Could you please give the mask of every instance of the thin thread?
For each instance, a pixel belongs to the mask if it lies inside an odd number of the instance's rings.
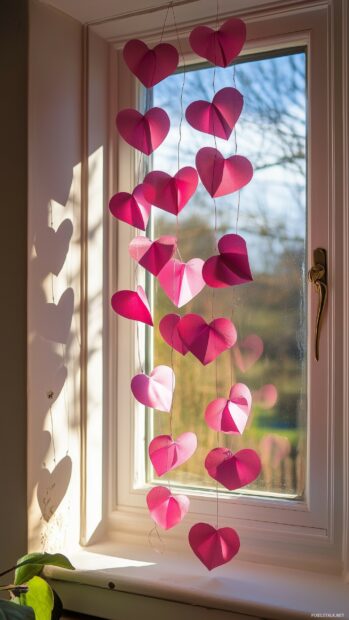
[[[164,553],[166,545],[159,532],[156,523],[153,528],[148,532],[148,542],[151,548],[156,552],[161,554],[162,555]],[[161,546],[160,547],[160,548],[155,545],[157,544],[154,544],[153,539],[154,534],[156,535],[157,541]]]
[[[182,126],[184,114],[183,105],[183,97],[186,78],[186,65],[185,58],[182,47],[177,25],[173,4],[171,1],[170,6],[172,10],[173,19],[180,53],[182,59],[183,73],[183,77],[180,95],[180,111],[179,134],[179,138],[177,148],[177,163],[178,171],[180,168],[180,147],[182,139]]]
[[[160,40],[160,44],[162,42],[164,34],[166,24],[169,11],[172,5],[172,2],[170,2],[167,7],[167,8],[164,21],[163,24]]]
[[[52,441],[53,457],[53,461],[56,465],[56,453],[55,448],[54,431],[53,416],[52,412],[52,408],[51,404],[49,408],[51,427],[51,437]]]
[[[239,190],[238,193],[237,209],[236,224],[236,234],[238,234],[238,227],[240,211],[240,204],[241,190]],[[234,134],[235,152],[235,156],[237,153],[238,148],[237,133],[236,124],[235,123],[234,130]],[[233,81],[234,87],[236,90],[236,66],[234,63],[233,68]]]
[[[64,383],[64,402],[67,415],[67,430],[68,428],[67,446],[66,455],[68,455],[70,450],[70,411],[69,400],[67,392],[68,387],[67,385],[67,381],[69,374],[69,372],[67,372],[67,378],[65,382]],[[62,352],[64,364],[68,371],[68,362],[66,354],[66,347],[63,343],[62,346]]]

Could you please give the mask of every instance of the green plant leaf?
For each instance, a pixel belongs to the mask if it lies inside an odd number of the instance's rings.
[[[19,585],[25,583],[35,576],[41,573],[42,570],[45,565],[52,565],[67,569],[74,570],[74,568],[68,558],[62,554],[58,553],[57,554],[41,553],[32,553],[24,556],[18,560],[17,565],[18,567],[15,572],[15,577],[14,581],[15,585]]]
[[[3,600],[0,600],[0,620],[36,620],[34,611],[31,607],[21,606],[11,602]]]
[[[35,615],[35,620],[51,620],[51,616],[54,605],[54,598],[52,590],[48,583],[40,577],[34,576],[28,583],[29,591],[25,594],[21,594],[19,598],[20,600],[20,605],[26,605],[33,608]]]

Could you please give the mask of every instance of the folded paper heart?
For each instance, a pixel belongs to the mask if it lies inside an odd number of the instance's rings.
[[[203,260],[198,258],[193,258],[186,263],[175,259],[170,259],[158,275],[158,280],[162,288],[176,307],[181,307],[193,299],[204,288],[205,284],[202,276]]]
[[[144,194],[149,203],[177,216],[190,199],[195,192],[198,184],[198,175],[196,169],[188,166],[180,169],[173,177],[166,173],[161,171],[153,171],[146,175],[143,184]]]
[[[253,174],[253,169],[249,160],[243,156],[235,155],[225,159],[217,149],[210,147],[204,147],[199,150],[196,156],[196,167],[203,185],[212,197],[220,197],[232,193],[241,189],[251,181]],[[146,194],[148,200],[151,202]]]
[[[237,383],[231,388],[228,400],[221,398],[216,399],[210,402],[205,411],[205,419],[208,426],[214,430],[230,434],[237,433],[242,434],[245,428],[251,408],[252,400],[251,393],[248,387],[241,383]]]
[[[178,327],[181,321],[180,315],[171,313],[164,316],[161,320],[159,324],[159,330],[162,337],[165,342],[172,348],[178,352],[183,355],[187,354],[189,349],[187,348],[179,334]]]
[[[208,60],[214,65],[222,67],[227,67],[240,52],[246,40],[246,28],[245,24],[241,19],[235,18],[231,18],[225,22],[217,31],[205,26],[196,27],[191,33],[189,39],[190,44],[194,52],[200,56]]]
[[[116,118],[116,125],[120,134],[125,141],[133,147],[149,156],[165,139],[170,129],[170,120],[166,112],[162,108],[154,107],[146,112],[144,115],[134,109],[126,109],[119,112]]]
[[[114,311],[121,316],[133,320],[139,321],[147,324],[153,327],[153,321],[151,315],[149,303],[144,290],[141,286],[137,286],[136,291],[126,290],[117,291],[112,297],[111,304]]]
[[[266,384],[259,389],[253,392],[253,397],[255,404],[259,406],[264,409],[268,409],[272,408],[276,404],[278,397],[278,392],[276,387],[272,384]]]
[[[210,257],[204,264],[202,274],[207,285],[216,288],[221,288],[245,283],[253,280],[250,268],[246,244],[245,240],[240,235],[234,234],[226,234],[219,240],[218,245],[219,255]]]
[[[175,376],[173,371],[170,367],[163,365],[159,365],[153,369],[149,376],[145,374],[139,374],[133,377],[131,383],[131,390],[136,400],[146,406],[162,411],[169,412],[171,408],[173,393],[175,385]]]
[[[206,567],[209,571],[230,561],[238,552],[240,547],[240,540],[236,531],[232,528],[228,527],[220,528],[216,528],[209,524],[205,523],[197,523],[190,529],[188,538],[190,546],[195,554]]]
[[[243,449],[233,454],[228,448],[215,448],[209,452],[205,460],[205,466],[209,475],[224,486],[229,490],[235,490],[247,485],[257,479],[261,471],[261,462],[257,453],[251,449]]]
[[[243,105],[243,97],[237,89],[229,87],[225,87],[216,93],[211,103],[206,101],[201,100],[192,102],[188,107],[185,114],[188,122],[194,129],[223,139],[228,140],[241,113]]]
[[[182,521],[189,509],[190,502],[188,497],[184,495],[175,495],[175,497],[167,487],[159,486],[151,489],[148,493],[146,498],[149,511],[152,518],[161,528],[167,530],[172,528]]]
[[[217,358],[220,354],[229,349],[235,344],[237,337],[237,333],[234,324],[229,320],[225,318],[218,318],[213,320],[208,324],[201,316],[194,314],[188,314],[183,316],[178,325],[178,333],[187,348],[203,365],[207,365]]]
[[[151,204],[146,199],[143,192],[143,185],[139,184],[133,191],[132,194],[125,192],[119,192],[112,197],[109,203],[109,209],[113,216],[122,221],[141,230],[145,230],[149,219],[151,208]]]
[[[177,68],[179,57],[177,49],[173,46],[169,44],[163,43],[156,45],[153,49],[149,49],[147,45],[142,41],[137,39],[134,39],[127,42],[123,49],[123,57],[128,67],[131,71],[142,83],[146,88],[150,88],[172,74]]]
[[[197,447],[197,438],[194,432],[186,432],[182,434],[175,440],[169,435],[164,435],[156,436],[151,442],[149,446],[149,457],[158,476],[160,476],[178,467],[188,460],[194,453]]]
[[[131,257],[151,273],[156,276],[158,275],[174,254],[176,247],[176,238],[172,236],[164,236],[159,238],[153,242],[145,236],[138,236],[133,239],[129,245],[129,252]]]
[[[259,359],[263,353],[264,347],[262,339],[258,335],[254,334],[249,334],[244,340],[240,341],[234,350],[234,355],[235,361],[239,369],[243,372],[247,372]]]

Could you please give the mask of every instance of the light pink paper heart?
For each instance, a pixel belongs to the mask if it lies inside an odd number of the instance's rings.
[[[151,489],[148,493],[146,498],[149,511],[152,518],[161,528],[167,530],[172,528],[182,521],[186,514],[188,513],[190,502],[188,497],[184,495],[173,495],[171,491],[167,488],[162,486],[158,486]]]
[[[189,39],[190,44],[194,52],[200,56],[208,60],[214,65],[222,67],[227,67],[240,52],[246,40],[246,28],[245,24],[241,19],[235,18],[231,18],[223,23],[223,25],[216,31],[206,26],[197,26],[191,33]]]
[[[196,156],[196,166],[201,180],[208,193],[213,197],[218,197],[226,195],[239,190],[249,183],[253,175],[253,169],[249,159],[239,155],[234,155],[226,159],[222,155],[217,149],[210,147],[204,147],[199,150]]]
[[[223,352],[230,348],[235,344],[237,337],[237,333],[234,324],[229,320],[225,318],[218,318],[213,320],[208,324],[201,316],[194,314],[186,314],[180,321],[178,328],[178,332],[181,339],[189,350],[203,365],[207,365],[215,359]]]
[[[146,88],[150,88],[172,74],[176,70],[179,60],[178,52],[175,47],[169,44],[163,43],[158,44],[153,49],[149,49],[147,45],[142,41],[137,39],[134,39],[127,42],[123,49],[123,56],[126,63],[131,71],[142,83]]]
[[[138,236],[133,239],[129,245],[129,252],[132,258],[154,275],[157,276],[168,262],[175,252],[177,239],[172,236],[164,236],[159,238],[153,242],[145,236]]]
[[[178,352],[183,355],[187,354],[189,349],[187,348],[179,334],[178,327],[181,321],[180,315],[170,313],[164,316],[161,320],[159,324],[159,330],[162,337],[165,342],[172,348]]]
[[[235,88],[226,87],[216,93],[211,103],[206,101],[201,100],[192,102],[188,107],[185,114],[187,121],[194,129],[223,139],[228,140],[241,113],[243,105],[243,95]]]
[[[175,376],[173,371],[170,367],[163,365],[159,365],[153,369],[149,376],[145,374],[139,374],[133,377],[131,383],[131,390],[136,400],[146,406],[162,411],[169,412],[171,408],[172,401],[175,384]]]
[[[245,283],[253,280],[250,268],[246,244],[245,240],[240,235],[234,234],[228,234],[221,237],[218,243],[218,247],[219,255],[210,257],[204,264],[202,274],[207,285],[216,288],[221,288]]]
[[[112,297],[111,304],[114,311],[121,316],[133,320],[139,321],[147,324],[153,327],[153,321],[151,315],[149,303],[144,290],[141,286],[137,286],[136,291],[126,290],[117,291]]]
[[[180,169],[173,177],[166,173],[161,171],[153,171],[147,174],[143,183],[145,197],[150,203],[174,215],[178,215],[191,198],[195,192],[198,184],[198,175],[196,169],[188,166]]]
[[[158,280],[162,288],[176,307],[181,307],[193,299],[204,288],[205,284],[202,276],[203,260],[198,258],[194,258],[186,263],[175,259],[169,260],[158,276]]]
[[[145,230],[149,219],[151,208],[151,204],[145,199],[143,191],[143,185],[139,184],[131,194],[124,192],[119,192],[112,197],[109,203],[109,207],[110,211],[114,217],[135,227],[141,230]]]
[[[250,334],[243,340],[239,342],[234,350],[235,361],[239,369],[243,372],[247,372],[259,359],[263,353],[264,347],[263,341],[258,335],[254,334]]]
[[[116,125],[120,134],[125,141],[133,147],[149,156],[165,139],[170,129],[170,120],[166,112],[162,108],[154,107],[146,112],[144,115],[134,109],[126,109],[119,112],[116,118]]]
[[[268,409],[272,408],[276,404],[278,397],[278,392],[276,386],[272,384],[266,384],[259,389],[253,392],[253,399],[256,405],[257,405],[264,409]]]
[[[222,398],[216,399],[210,402],[205,411],[205,419],[208,426],[214,430],[230,434],[242,434],[245,428],[251,408],[252,400],[251,392],[247,386],[241,383],[237,383],[231,388],[228,400]]]
[[[188,538],[190,546],[195,554],[209,571],[228,562],[238,553],[240,546],[240,540],[236,531],[232,528],[228,527],[220,528],[216,528],[209,524],[205,523],[197,523],[190,529]]]
[[[257,479],[261,471],[261,462],[257,453],[251,449],[242,449],[234,454],[227,448],[215,448],[209,452],[205,460],[205,467],[209,475],[224,486],[229,490],[235,490],[245,486]]]
[[[160,476],[178,467],[188,460],[195,453],[197,446],[197,438],[194,432],[186,432],[182,434],[175,440],[169,435],[161,435],[154,438],[149,445],[149,457],[158,476]]]

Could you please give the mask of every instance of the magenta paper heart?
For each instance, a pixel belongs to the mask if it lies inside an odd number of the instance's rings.
[[[124,140],[134,148],[139,150],[148,156],[165,140],[170,128],[170,120],[166,112],[161,108],[155,107],[147,111],[144,116],[135,109],[126,109],[119,112],[116,118],[116,125],[120,134]]]
[[[146,175],[143,185],[144,189],[144,194],[147,200],[152,204],[172,214],[177,215],[185,206],[195,192],[198,184],[198,175],[196,169],[188,166],[180,169],[174,177],[162,171],[153,171]]]
[[[172,236],[164,236],[159,238],[153,242],[146,237],[142,236],[138,236],[133,239],[129,245],[129,252],[132,258],[154,275],[157,276],[173,255],[176,248],[176,238]]]
[[[272,408],[276,404],[278,397],[278,392],[276,387],[272,384],[266,384],[259,389],[253,392],[253,397],[255,404],[259,406],[264,409],[268,409]]]
[[[235,155],[225,159],[217,149],[210,147],[204,147],[199,150],[196,156],[196,167],[202,182],[209,194],[213,197],[220,197],[234,192],[239,190],[249,183],[253,175],[253,169],[249,160],[243,156]]]
[[[161,320],[159,324],[159,330],[162,337],[165,342],[172,348],[178,352],[183,355],[187,354],[189,349],[187,348],[179,334],[178,327],[181,321],[180,315],[174,314],[166,314]]]
[[[186,118],[189,124],[195,129],[200,131],[223,139],[228,140],[241,113],[243,105],[243,95],[235,88],[226,87],[217,92],[213,98],[212,103],[201,100],[195,101],[189,105],[186,111]]]
[[[238,552],[240,547],[240,540],[236,531],[232,528],[228,527],[220,528],[216,528],[209,524],[205,523],[197,523],[189,530],[189,543],[194,553],[206,567],[209,571],[230,561]]]
[[[242,284],[253,280],[250,268],[246,244],[245,240],[240,235],[234,234],[228,234],[221,237],[218,243],[218,249],[220,255],[211,257],[205,262],[202,273],[205,281],[210,287],[219,288]]]
[[[234,350],[235,361],[238,367],[242,372],[246,372],[256,363],[263,353],[264,347],[262,339],[258,335],[254,334],[249,334],[243,341],[239,342],[237,346]]]
[[[197,438],[194,432],[186,432],[182,434],[175,440],[169,435],[161,435],[154,438],[149,445],[149,457],[158,476],[160,476],[178,467],[188,460],[194,453],[197,447]]]
[[[143,191],[143,185],[139,184],[131,194],[124,192],[119,192],[112,197],[109,203],[109,208],[112,215],[118,219],[131,225],[141,230],[145,230],[147,225],[151,209],[151,204],[145,199]]]
[[[205,460],[205,466],[209,475],[224,486],[229,490],[235,490],[247,485],[254,481],[259,475],[261,471],[261,462],[257,453],[251,449],[242,449],[234,454],[227,448],[215,448],[209,452]]]
[[[169,260],[158,276],[158,280],[163,290],[177,307],[181,307],[193,299],[204,288],[205,284],[202,276],[203,260],[195,257],[186,263],[175,259]]]
[[[221,398],[211,401],[207,407],[205,413],[205,419],[208,426],[214,430],[229,434],[233,434],[237,433],[242,434],[245,428],[251,408],[252,400],[251,393],[248,387],[242,383],[237,383],[231,388],[228,400]]]
[[[161,365],[154,368],[150,375],[143,374],[139,374],[133,377],[131,383],[131,390],[136,400],[146,406],[162,411],[169,412],[171,408],[173,393],[175,385],[175,376],[173,371],[169,366]]]
[[[169,44],[163,43],[156,45],[153,49],[149,49],[147,45],[142,41],[137,39],[134,39],[127,42],[123,49],[123,56],[126,63],[131,71],[142,83],[146,88],[150,88],[170,75],[176,70],[179,60],[178,52],[175,47]]]
[[[147,324],[153,327],[153,321],[151,315],[149,303],[144,290],[141,286],[137,286],[136,291],[126,290],[117,291],[112,297],[111,304],[114,311],[118,314],[126,318],[142,322]]]
[[[180,523],[187,513],[189,509],[190,502],[188,497],[184,495],[178,495],[174,496],[168,488],[162,486],[158,486],[151,489],[148,493],[146,498],[149,511],[152,518],[160,527],[166,530],[170,529]]]
[[[222,67],[227,67],[240,52],[246,40],[246,28],[245,24],[241,19],[235,18],[228,19],[216,32],[207,26],[197,26],[191,33],[189,39],[190,44],[194,52],[200,56],[208,60],[214,65]]]
[[[178,328],[179,335],[185,345],[194,356],[204,365],[208,364],[218,357],[221,353],[230,348],[235,344],[237,337],[236,329],[232,322],[225,318],[218,318],[213,320],[208,324],[201,316],[194,314],[186,314],[180,321]]]

